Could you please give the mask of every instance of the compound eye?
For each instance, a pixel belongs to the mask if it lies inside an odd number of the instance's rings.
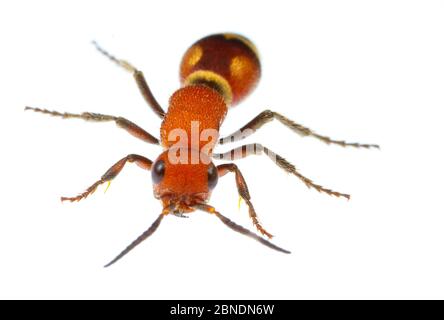
[[[211,190],[217,185],[218,179],[218,171],[216,166],[212,163],[211,163],[208,168],[208,186],[209,190]]]
[[[165,174],[165,162],[162,160],[157,160],[152,167],[151,174],[153,183],[157,184],[158,183],[162,180]]]

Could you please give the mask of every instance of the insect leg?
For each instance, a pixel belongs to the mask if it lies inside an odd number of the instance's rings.
[[[146,80],[142,72],[133,66],[129,62],[117,58],[102,48],[94,41],[93,44],[99,52],[121,67],[128,71],[132,74],[141,93],[143,97],[148,104],[155,113],[162,119],[164,118],[165,112],[155,98],[150,89]]]
[[[229,163],[231,164],[222,164],[217,167],[219,176],[220,178],[229,172],[235,172],[235,177],[236,185],[240,196],[246,203],[249,209],[249,215],[254,225],[262,235],[264,235],[271,239],[273,236],[263,228],[258,219],[256,212],[252,203],[251,202],[251,197],[249,193],[248,187],[244,178],[241,172],[235,164]]]
[[[111,182],[111,180],[115,178],[121,171],[127,162],[134,162],[140,167],[147,170],[151,170],[152,161],[142,156],[134,154],[130,154],[117,162],[96,182],[86,189],[86,191],[74,197],[61,197],[62,202],[67,200],[72,202],[75,201],[79,201],[87,197],[91,194],[96,190],[98,186],[106,182]]]
[[[296,167],[281,156],[275,153],[269,149],[257,143],[253,143],[255,144],[250,144],[241,146],[237,148],[231,150],[225,153],[214,153],[212,157],[216,159],[231,160],[237,160],[246,157],[250,155],[260,155],[263,153],[266,155],[282,169],[287,172],[294,175],[300,179],[309,188],[313,187],[315,189],[319,192],[338,197],[344,197],[350,200],[350,195],[331,190],[314,183],[312,180],[302,175],[296,168]]]
[[[219,140],[220,145],[221,144],[238,141],[248,137],[267,123],[275,119],[294,132],[302,136],[310,136],[315,138],[328,144],[336,144],[344,147],[349,146],[360,148],[379,148],[379,146],[375,144],[350,143],[345,141],[338,140],[334,140],[326,136],[320,135],[308,128],[296,123],[295,122],[276,112],[265,110],[237,131]]]
[[[44,109],[30,107],[26,107],[25,110],[31,110],[37,112],[60,117],[64,119],[72,118],[76,118],[94,122],[105,122],[114,121],[117,126],[125,130],[134,136],[148,143],[155,144],[159,144],[159,140],[137,125],[130,121],[124,118],[115,116],[100,114],[96,113],[84,112],[80,114],[76,114],[64,112],[64,113],[56,111],[51,111]]]

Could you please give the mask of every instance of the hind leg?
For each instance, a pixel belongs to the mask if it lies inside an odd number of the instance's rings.
[[[221,144],[238,141],[244,139],[253,134],[257,130],[267,123],[275,119],[294,132],[302,136],[311,136],[327,144],[336,144],[344,147],[349,146],[360,148],[379,148],[379,146],[374,144],[370,144],[352,143],[340,140],[335,140],[326,136],[320,135],[308,128],[296,123],[295,122],[276,112],[269,110],[265,110],[240,129],[233,133],[219,140],[220,145]]]
[[[155,113],[162,119],[164,118],[165,112],[157,101],[152,93],[144,76],[142,72],[133,66],[129,62],[117,58],[102,48],[94,41],[93,44],[99,52],[121,67],[128,71],[132,74],[141,93],[143,97],[148,104]]]

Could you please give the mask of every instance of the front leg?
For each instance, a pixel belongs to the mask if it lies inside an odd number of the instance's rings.
[[[147,170],[151,170],[152,161],[145,157],[135,154],[130,154],[117,162],[109,169],[107,171],[102,177],[88,188],[87,187],[86,191],[74,197],[61,197],[61,201],[65,201],[67,200],[72,202],[75,201],[79,201],[87,197],[91,194],[96,190],[98,186],[106,182],[111,182],[121,171],[127,162],[134,162],[143,169]]]
[[[254,225],[262,235],[264,235],[271,239],[273,236],[263,228],[258,219],[256,212],[252,203],[251,202],[251,197],[245,180],[241,172],[235,164],[229,163],[231,164],[222,164],[217,167],[219,178],[225,175],[229,172],[234,172],[235,174],[236,185],[240,196],[246,203],[249,209],[249,215]]]

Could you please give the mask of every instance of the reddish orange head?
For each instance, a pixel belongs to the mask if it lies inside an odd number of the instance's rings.
[[[185,213],[194,211],[192,206],[205,203],[209,200],[212,189],[216,186],[218,179],[218,172],[216,167],[207,155],[196,150],[185,148],[172,148],[163,152],[156,160],[153,164],[151,170],[155,197],[162,201],[164,208],[171,207],[174,213]]]

